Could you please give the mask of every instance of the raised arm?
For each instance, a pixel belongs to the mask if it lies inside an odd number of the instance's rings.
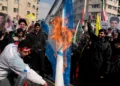
[[[93,30],[92,29],[91,23],[89,21],[88,24],[88,32],[91,40],[94,41],[98,40],[98,37],[95,35]]]

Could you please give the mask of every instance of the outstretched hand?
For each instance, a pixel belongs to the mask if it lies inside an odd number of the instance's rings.
[[[88,22],[91,22],[92,17],[93,16],[89,15]]]
[[[46,83],[42,86],[48,86],[48,84]]]

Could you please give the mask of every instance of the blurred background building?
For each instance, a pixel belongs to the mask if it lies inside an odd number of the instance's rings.
[[[108,18],[112,16],[117,16],[118,14],[119,0],[74,0],[73,3],[74,10],[74,14],[75,24],[77,24],[77,23],[81,17],[83,8],[86,14],[84,15],[89,14],[91,14],[93,18],[92,19],[92,23],[95,23],[96,21],[96,16],[98,13],[101,17],[102,8],[103,4],[102,6],[102,1],[104,1],[104,4],[106,12],[107,18]]]
[[[118,16],[120,16],[120,0],[119,0],[119,4],[118,11]]]
[[[22,18],[26,18],[24,17],[28,14],[33,14],[35,16],[39,15],[38,14],[38,0],[0,0],[0,12],[6,13],[7,14],[11,16],[11,19],[15,21],[16,19],[16,17],[20,16]]]

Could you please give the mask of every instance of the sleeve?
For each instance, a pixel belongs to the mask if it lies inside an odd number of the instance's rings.
[[[33,70],[28,67],[30,66],[26,66],[27,72],[27,79],[35,83],[43,85],[47,82],[39,75]]]
[[[20,57],[14,57],[16,58],[9,59],[9,64],[10,62],[9,66],[11,70],[12,70],[19,75],[20,74],[22,73],[25,68],[27,71],[27,79],[35,83],[43,85],[46,83],[45,80],[41,79],[43,78],[37,74],[34,70],[30,69],[30,68],[27,64],[26,65]]]
[[[118,30],[118,40],[120,40],[120,30]]]
[[[18,56],[14,56],[14,57],[9,59],[8,61],[8,65],[11,70],[18,74],[22,73],[27,65],[27,64],[24,63],[22,59]]]
[[[91,23],[89,21],[88,23],[88,32],[90,37],[92,41],[96,41],[98,38],[94,33],[92,29]]]

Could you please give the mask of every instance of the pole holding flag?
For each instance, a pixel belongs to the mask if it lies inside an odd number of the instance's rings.
[[[107,19],[107,17],[105,7],[105,0],[101,0],[102,2],[102,8],[101,15],[101,19],[102,21],[106,21]]]
[[[79,20],[77,25],[76,28],[75,33],[73,39],[73,43],[76,44],[77,38],[77,32],[79,28],[80,22],[80,20]]]

